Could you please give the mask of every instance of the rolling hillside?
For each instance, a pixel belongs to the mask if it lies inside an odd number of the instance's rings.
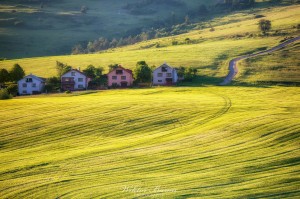
[[[290,38],[300,36],[300,5],[275,5],[270,7],[263,6],[219,16],[208,21],[197,22],[189,32],[180,35],[150,40],[93,54],[51,56],[6,60],[0,61],[0,68],[9,69],[18,62],[27,72],[44,77],[56,76],[56,60],[82,69],[91,64],[105,67],[107,73],[108,64],[117,63],[133,70],[137,61],[145,60],[151,67],[167,62],[173,66],[192,66],[198,68],[198,76],[191,82],[181,82],[178,86],[79,92],[16,97],[9,100],[0,100],[0,199],[39,198],[43,199],[94,198],[197,198],[201,199],[222,198],[268,198],[273,199],[300,198],[300,135],[300,73],[299,64],[300,42],[296,42],[278,51],[259,57],[246,59],[238,63],[239,71],[231,86],[217,86],[228,72],[229,61],[234,58],[271,48]],[[46,1],[42,4],[35,0],[5,0],[0,2],[0,41],[1,55],[6,57],[60,54],[76,42],[98,38],[100,34],[105,36],[118,37],[136,29],[150,26],[160,16],[162,20],[175,10],[180,15],[200,4],[198,0],[145,0],[136,7],[138,0],[98,0]],[[263,36],[258,29],[258,20],[264,18],[272,21],[272,30]],[[146,16],[137,14],[137,12],[154,12]],[[88,7],[86,14],[81,13],[82,6]],[[200,2],[208,5],[215,1],[204,0]],[[265,6],[270,1],[262,1]]]
[[[252,88],[248,87],[207,87],[205,88],[163,88],[132,90],[120,90],[68,95],[60,95],[19,98],[1,102],[0,119],[0,192],[1,198],[180,198],[299,198],[299,133],[300,128],[299,111],[299,88],[295,87]]]
[[[138,14],[133,14],[131,9],[125,9],[126,6],[138,4],[141,0],[103,0],[99,1],[91,0],[76,0],[54,1],[42,0],[44,1],[26,0],[1,0],[0,5],[0,49],[0,57],[11,58],[20,58],[38,56],[70,54],[72,48],[75,44],[90,41],[101,37],[114,38],[118,38],[136,34],[145,28],[151,28],[158,22],[162,22],[171,16],[172,12],[176,13],[176,18],[184,20],[186,13],[202,4],[209,5],[215,1],[205,0],[182,0],[152,1],[155,3],[142,5],[139,9],[142,13]],[[87,8],[86,14],[81,13],[82,6]]]
[[[240,71],[239,75],[236,79],[237,82],[244,82],[262,84],[271,84],[275,82],[282,83],[287,83],[291,84],[300,82],[299,66],[300,66],[299,56],[300,50],[299,41],[297,44],[291,45],[282,50],[278,51],[267,56],[263,56],[246,60],[239,65]]]
[[[215,79],[214,83],[220,82],[227,72],[229,60],[238,56],[255,52],[263,49],[267,49],[279,44],[284,37],[299,36],[299,31],[296,27],[300,22],[299,5],[276,7],[269,9],[262,8],[254,11],[245,11],[237,12],[228,16],[214,19],[211,23],[216,30],[212,32],[207,28],[192,31],[186,34],[170,37],[146,41],[130,46],[110,50],[96,54],[65,56],[44,57],[10,60],[0,62],[0,68],[4,67],[8,69],[15,63],[19,63],[25,70],[27,74],[32,73],[41,76],[48,77],[56,75],[55,65],[56,61],[60,61],[82,69],[91,64],[105,67],[110,64],[114,63],[118,63],[128,68],[134,68],[137,61],[146,60],[149,65],[157,65],[167,62],[174,66],[193,66],[198,68],[199,75]],[[256,78],[272,75],[273,81],[299,82],[299,71],[297,53],[300,49],[297,43],[287,48],[290,50],[282,50],[279,52],[274,52],[274,55],[247,60],[248,67],[243,67],[244,70],[238,81],[256,82]],[[259,19],[254,18],[258,15],[264,15],[266,19],[271,20],[273,28],[269,37],[262,37],[258,31],[257,24]],[[264,69],[257,72],[250,72],[257,63]],[[280,69],[280,76],[275,69],[280,66],[284,65],[287,59],[289,64]],[[270,78],[263,78],[258,81],[270,81]],[[290,70],[292,70],[294,77],[290,79]],[[285,54],[282,57],[276,56],[278,53]],[[190,38],[190,43],[185,42],[186,38]],[[171,45],[175,40],[178,45]],[[258,58],[260,62],[254,63]]]

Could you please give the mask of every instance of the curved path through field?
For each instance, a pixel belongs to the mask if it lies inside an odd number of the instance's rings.
[[[238,73],[237,62],[243,59],[245,59],[262,55],[276,51],[283,48],[288,45],[296,41],[300,40],[300,36],[299,36],[292,39],[286,41],[279,45],[267,50],[252,54],[241,56],[231,60],[229,64],[229,72],[225,79],[224,80],[220,85],[226,85],[230,83],[231,83],[232,80],[237,74]]]

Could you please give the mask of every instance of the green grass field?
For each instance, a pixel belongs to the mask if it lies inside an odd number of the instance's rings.
[[[92,64],[96,66],[103,66],[106,70],[109,64],[116,63],[122,64],[126,68],[134,68],[137,61],[144,60],[150,65],[154,65],[158,66],[165,62],[175,66],[191,66],[199,68],[199,75],[214,78],[223,78],[227,73],[229,60],[238,56],[258,51],[278,45],[283,38],[287,36],[298,36],[300,31],[293,27],[300,23],[300,5],[292,5],[294,6],[274,7],[270,9],[263,8],[252,11],[250,10],[240,11],[224,17],[214,19],[212,23],[216,31],[210,33],[209,28],[203,29],[199,28],[186,34],[142,42],[135,45],[115,49],[100,53],[84,55],[42,57],[22,59],[8,60],[0,62],[0,68],[11,68],[14,63],[19,63],[25,70],[27,74],[32,73],[39,76],[48,77],[56,75],[55,65],[57,60],[66,63],[76,68],[80,66],[83,70],[87,65]],[[269,81],[270,78],[275,78],[271,81],[285,81],[289,79],[292,69],[294,76],[292,81],[299,82],[300,71],[298,65],[297,53],[299,50],[299,43],[289,48],[288,53],[284,50],[271,55],[260,58],[247,60],[250,67],[242,66],[243,72],[237,81],[242,82],[255,82],[262,76],[267,76],[272,73],[277,73],[268,78],[262,78],[262,81]],[[263,14],[268,19],[272,21],[272,36],[268,37],[260,37],[257,24],[259,19],[254,19],[254,14]],[[192,44],[182,44],[186,38],[192,39]],[[273,69],[284,65],[284,68],[280,68],[282,72],[278,73]],[[260,72],[253,72],[254,68],[259,63]],[[179,42],[179,45],[171,45],[174,40]],[[286,57],[276,56],[282,52]],[[160,48],[154,47],[159,42]],[[287,59],[289,64],[285,65]],[[278,35],[274,35],[277,30]],[[257,63],[257,59],[262,59],[258,62]]]
[[[300,91],[298,87],[274,87],[266,88],[244,87],[204,87],[196,88],[182,87],[180,88],[160,88],[132,90],[115,90],[109,91],[29,97],[20,97],[6,101],[0,101],[0,127],[1,131],[0,142],[0,198],[296,198],[300,196],[299,169]]]
[[[271,54],[245,60],[239,63],[239,73],[234,80],[233,86],[216,87],[228,72],[228,63],[232,58],[277,46],[284,37],[299,36],[299,31],[296,27],[300,22],[300,5],[284,6],[264,7],[236,12],[211,20],[215,31],[211,32],[205,23],[199,23],[198,27],[188,33],[176,36],[152,40],[95,54],[40,57],[0,61],[0,68],[10,69],[14,63],[19,63],[28,74],[32,73],[39,76],[50,77],[56,75],[55,64],[59,61],[83,69],[89,64],[106,67],[110,64],[117,63],[133,70],[137,61],[144,60],[151,66],[167,62],[173,66],[192,66],[198,68],[198,76],[194,82],[183,83],[178,87],[76,92],[71,94],[59,94],[19,97],[0,101],[0,198],[129,198],[279,198],[296,198],[300,196],[300,153],[299,149],[300,113],[300,87],[280,87],[273,84],[289,83],[293,85],[300,83],[299,57],[299,42]],[[90,31],[89,16],[78,19],[79,1],[63,1],[60,7],[48,7],[47,13],[42,13],[32,6],[0,6],[0,25],[13,22],[17,19],[1,20],[11,15],[11,10],[16,8],[25,21],[34,16],[38,17],[31,24],[46,28],[57,20],[67,19],[66,24],[70,26],[77,24],[72,20],[80,20],[83,26],[73,27],[74,37],[70,38],[70,32],[63,30],[64,25],[59,23],[48,30],[40,30],[32,34],[30,30],[20,31],[22,39],[13,41],[15,45],[22,43],[27,34],[31,35],[30,39],[15,52],[22,55],[37,48],[36,39],[46,38],[55,31],[62,40],[61,44],[71,43],[79,38],[93,37],[101,30]],[[88,11],[89,15],[102,18],[96,23],[101,25],[103,20],[111,17],[113,23],[122,27],[132,28],[144,21],[151,20],[141,17],[135,18],[124,13],[124,25],[119,17],[108,11],[113,10],[118,11],[121,4],[116,4],[112,7],[98,6],[105,1],[85,1],[92,9]],[[269,37],[264,37],[258,32],[256,14],[262,14],[272,21],[272,30]],[[9,50],[11,40],[7,39],[14,36],[16,29],[0,27],[0,43]],[[56,53],[48,51],[55,46],[56,35],[38,46],[42,53]],[[103,27],[109,35],[116,26]],[[199,0],[189,0],[189,7]],[[191,43],[185,44],[185,38],[190,38]],[[172,41],[177,41],[179,45],[172,45]],[[38,16],[46,17],[39,21]]]
[[[239,65],[240,71],[239,75],[236,79],[236,82],[241,82],[256,83],[258,84],[270,82],[269,83],[275,82],[274,83],[300,83],[300,72],[299,68],[300,64],[298,56],[300,52],[300,42],[289,46],[282,50],[278,51],[266,56],[262,56],[250,59],[244,61]]]

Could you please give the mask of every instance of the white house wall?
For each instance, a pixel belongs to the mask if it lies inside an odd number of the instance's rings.
[[[76,71],[71,71],[67,73],[62,76],[63,77],[70,78],[74,78],[75,84],[75,90],[80,89],[78,90],[82,89],[86,89],[88,85],[87,84],[87,80],[86,76]],[[83,78],[83,82],[79,82],[78,80],[79,78]],[[72,72],[75,72],[75,76],[72,76]],[[83,85],[83,88],[79,88],[79,85]]]
[[[153,84],[156,85],[164,85],[168,82],[166,82],[166,78],[171,78],[173,79],[173,83],[177,83],[178,79],[178,76],[176,70],[171,67],[167,67],[167,72],[162,72],[162,66],[154,70],[153,75]],[[167,73],[171,73],[172,75],[172,77],[167,77]],[[159,72],[160,73],[162,73],[162,77],[158,77]],[[160,81],[161,79],[161,83]]]
[[[18,82],[18,91],[20,95],[33,94],[33,92],[42,92],[44,87],[44,83],[41,81],[35,78],[30,76],[26,76],[26,77],[19,81]],[[28,78],[32,78],[32,82],[26,82],[26,79]],[[27,87],[23,87],[23,83],[24,84],[26,83]],[[36,87],[33,87],[34,82],[36,85]],[[26,91],[26,93],[25,93],[22,91]]]

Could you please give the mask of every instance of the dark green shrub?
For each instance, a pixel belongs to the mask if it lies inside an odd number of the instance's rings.
[[[71,92],[72,91],[68,90],[64,92],[67,94],[71,94]]]
[[[137,61],[136,68],[134,70],[134,77],[136,82],[139,83],[151,82],[152,76],[152,71],[151,69],[145,61],[139,61],[138,63]]]
[[[178,41],[173,40],[172,43],[172,45],[178,45]]]
[[[9,84],[6,89],[10,95],[11,94],[13,96],[17,96],[18,92],[18,85],[16,84]]]
[[[59,90],[61,86],[60,78],[56,77],[51,77],[46,79],[46,84],[44,88],[44,91],[47,93],[55,92],[59,91]]]
[[[262,15],[258,14],[260,15],[255,15],[254,19],[255,18],[264,18],[266,16]]]
[[[113,83],[111,87],[113,89],[119,88],[119,85],[117,83]]]
[[[6,90],[8,89],[1,89],[0,92],[0,100],[2,100],[11,99],[12,97],[11,93],[10,95],[9,92]]]
[[[266,35],[267,32],[271,30],[272,26],[272,24],[270,20],[262,19],[259,21],[259,25],[258,23],[259,28],[264,35]]]

